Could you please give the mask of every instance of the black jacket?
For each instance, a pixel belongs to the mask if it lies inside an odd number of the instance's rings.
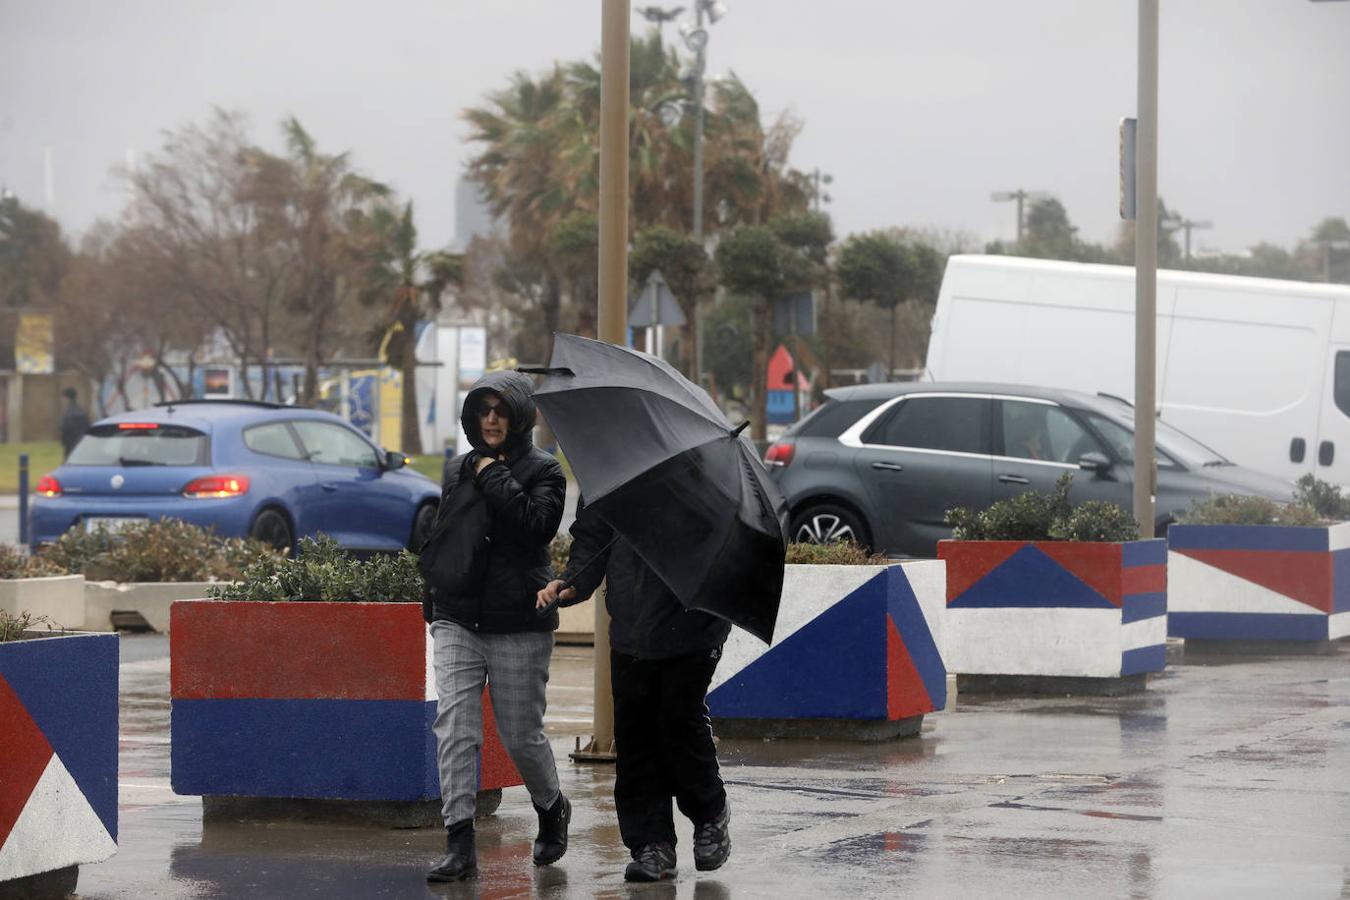
[[[531,435],[536,417],[530,378],[516,372],[494,372],[479,380],[465,399],[462,421],[473,450],[448,462],[437,521],[421,557],[423,574],[429,586],[423,614],[427,621],[448,620],[485,634],[556,630],[557,614],[540,618],[535,611],[536,594],[552,577],[548,548],[561,523],[567,482],[560,465],[552,456],[533,446]],[[478,403],[486,392],[496,393],[510,412],[510,431],[500,453],[495,453],[483,442],[477,412]],[[482,455],[493,455],[499,460],[475,475],[475,468]]]
[[[603,578],[607,580],[606,607],[610,617],[610,643],[613,651],[642,659],[664,659],[720,647],[728,637],[731,626],[729,622],[706,612],[686,609],[675,595],[622,538],[606,549],[615,533],[602,518],[581,503],[571,530],[573,544],[563,580],[572,583],[577,591],[575,602],[582,602],[596,590]]]

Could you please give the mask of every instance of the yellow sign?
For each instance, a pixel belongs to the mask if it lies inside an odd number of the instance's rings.
[[[19,313],[17,333],[15,343],[15,368],[19,374],[52,374],[54,370],[54,352],[53,319],[50,313],[26,313]]]

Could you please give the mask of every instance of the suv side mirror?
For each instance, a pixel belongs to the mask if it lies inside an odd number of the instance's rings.
[[[1100,452],[1093,451],[1080,455],[1078,462],[1079,469],[1099,474],[1103,473],[1111,468],[1111,464],[1108,458]]]
[[[396,451],[385,451],[383,468],[386,472],[402,468],[407,464],[409,460],[403,453]]]

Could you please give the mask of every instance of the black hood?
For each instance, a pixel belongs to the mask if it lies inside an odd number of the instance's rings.
[[[477,410],[478,403],[486,392],[496,393],[507,408],[510,424],[507,437],[502,449],[502,453],[511,454],[532,445],[532,434],[537,415],[533,395],[533,381],[529,376],[513,371],[497,371],[485,375],[476,382],[466,396],[461,413],[461,422],[465,433],[474,449],[484,453],[491,452],[489,447],[483,442]]]

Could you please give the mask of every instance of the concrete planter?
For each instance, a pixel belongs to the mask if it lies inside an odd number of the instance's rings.
[[[96,631],[109,631],[138,615],[154,631],[163,633],[169,631],[171,623],[170,607],[177,600],[205,598],[209,588],[217,584],[212,582],[153,582],[125,583],[110,581],[86,581],[84,588],[84,628]],[[114,623],[114,613],[118,613],[118,622]]]
[[[595,597],[580,604],[559,609],[559,627],[555,633],[556,643],[571,645],[593,645],[594,637]]]
[[[119,645],[116,635],[69,634],[0,643],[0,895],[37,895],[56,887],[73,888],[78,866],[109,859],[117,850],[118,698]]]
[[[206,796],[208,812],[213,798],[259,798],[420,803],[434,825],[439,816],[436,743],[431,727],[436,707],[430,638],[418,604],[289,602],[281,603],[187,600],[171,604],[171,780],[175,793]],[[485,731],[480,770],[480,793],[523,783],[501,745],[484,692]],[[291,803],[281,815],[294,815]]]
[[[1323,642],[1350,636],[1350,523],[1322,527],[1173,525],[1169,530],[1169,635],[1190,640]]]
[[[1142,687],[1145,674],[1164,669],[1167,598],[1167,545],[1162,539],[1120,543],[982,541],[940,541],[939,557],[947,563],[946,647],[948,668],[957,673],[959,690],[1001,689],[999,681],[968,676],[1012,676],[1003,683],[1013,690],[1093,690],[1093,685],[1033,679],[1129,679],[1128,687]],[[1098,683],[1108,694],[1122,685]]]
[[[14,615],[25,611],[35,616],[45,617],[57,626],[67,629],[82,629],[84,622],[84,578],[80,575],[58,576],[0,580],[0,610]]]
[[[880,739],[917,734],[924,714],[946,706],[946,673],[940,651],[940,624],[944,594],[944,566],[938,561],[920,561],[893,565],[865,566],[788,565],[786,571],[779,617],[772,645],[768,646],[739,629],[733,629],[712,682],[707,702],[717,734],[726,736],[787,736]]]

